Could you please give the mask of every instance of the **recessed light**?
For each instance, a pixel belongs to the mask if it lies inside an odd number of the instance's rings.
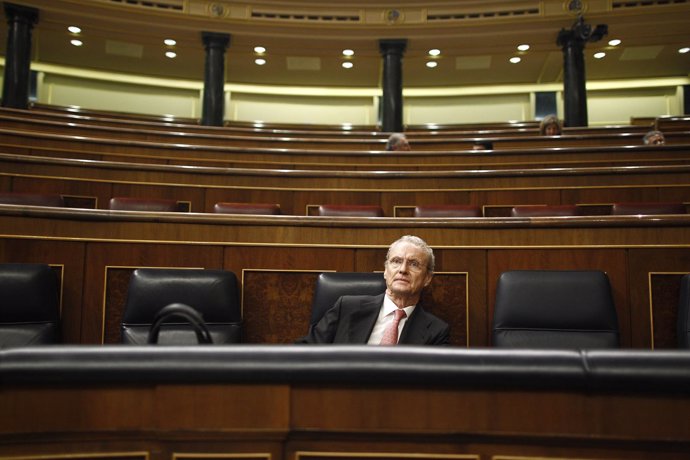
[[[686,53],[690,52],[690,47],[683,47],[678,50],[678,53],[682,54],[686,54]]]
[[[619,39],[610,39],[608,43],[609,46],[617,46],[621,44],[621,40]]]
[[[78,34],[81,33],[81,28],[77,26],[69,26],[68,29],[69,32],[74,34]]]
[[[521,44],[517,46],[517,49],[520,51],[525,51],[529,50],[530,46],[531,45],[525,44]]]
[[[254,47],[254,52],[258,54],[262,54],[266,52],[266,48],[262,46],[258,46]]]
[[[441,52],[439,49],[430,49],[428,52],[429,55],[432,56],[439,56]]]
[[[601,59],[605,57],[606,55],[606,53],[604,52],[597,52],[592,56],[596,59]]]
[[[516,64],[520,62],[521,62],[521,58],[516,56],[515,57],[511,57],[509,60],[511,63]]]
[[[429,61],[425,63],[428,68],[433,68],[437,67],[438,63],[435,61]]]
[[[354,64],[352,62],[348,61],[346,61],[341,64],[343,68],[344,68],[348,69],[353,68]]]
[[[165,54],[165,56],[172,59],[176,57],[177,56],[176,52],[171,51],[167,51]]]
[[[355,54],[353,49],[344,49],[342,52],[343,55],[346,56],[353,56]]]
[[[265,65],[267,61],[265,59],[261,58],[257,58],[256,60],[255,58],[255,64],[260,65]]]
[[[165,45],[170,46],[175,46],[176,44],[176,40],[172,39],[165,39],[164,42]]]
[[[74,46],[76,46],[78,47],[83,45],[83,42],[80,40],[74,39],[69,42]]]

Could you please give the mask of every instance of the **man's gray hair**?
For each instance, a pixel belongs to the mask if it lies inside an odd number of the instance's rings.
[[[391,249],[397,244],[402,242],[406,242],[411,244],[423,250],[427,255],[428,263],[427,267],[430,272],[434,272],[435,264],[435,257],[432,248],[422,239],[416,236],[412,235],[405,235],[400,238],[394,242],[390,245],[386,257],[386,263],[388,262],[390,255]]]
[[[399,142],[400,142],[406,138],[405,134],[401,133],[394,133],[390,135],[386,144],[386,150],[389,151],[393,151]]]

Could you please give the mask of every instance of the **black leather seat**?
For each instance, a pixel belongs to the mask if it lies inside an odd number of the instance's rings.
[[[441,217],[482,217],[482,211],[481,207],[474,205],[420,205],[415,207],[414,212],[414,217],[426,217],[430,218]]]
[[[113,197],[109,202],[109,210],[116,210],[142,211],[149,212],[176,212],[180,211],[177,201],[169,199],[146,198],[128,197]]]
[[[240,343],[242,330],[241,310],[239,302],[237,279],[233,272],[221,270],[170,269],[136,269],[131,276],[121,326],[121,342],[129,344],[146,344],[150,328],[160,310],[171,304],[183,304],[191,307],[200,313],[211,336],[214,344]],[[196,334],[190,323],[179,318],[172,318],[161,325],[158,343],[170,345],[198,344]]]
[[[365,217],[383,217],[384,215],[383,209],[379,206],[373,205],[337,205],[326,204],[318,206],[318,215],[322,216]]]
[[[26,193],[22,192],[0,192],[0,204],[26,205],[37,206],[64,207],[65,203],[63,197],[58,194]]]
[[[575,205],[523,205],[519,206],[515,206],[511,208],[511,217],[540,217],[563,216],[576,216],[581,215],[580,209]]]
[[[646,215],[657,214],[686,214],[686,209],[684,204],[680,202],[620,202],[613,204],[611,212],[614,215],[635,215],[642,214]]]
[[[493,345],[497,347],[559,349],[591,349],[614,348],[619,347],[619,337],[617,316],[607,275],[600,271],[567,271],[520,270],[503,272],[498,279],[492,331]]]
[[[366,272],[325,272],[319,274],[316,283],[311,312],[310,325],[314,325],[319,321],[326,311],[332,307],[340,296],[347,295],[377,295],[386,291],[386,284],[382,273]]]
[[[34,345],[54,344],[59,342],[59,287],[58,278],[55,273],[48,265],[40,264],[0,264],[0,348]]]
[[[678,348],[690,349],[690,273],[681,277],[680,293],[678,309],[677,334]]]
[[[219,202],[214,205],[213,213],[234,214],[245,214],[268,215],[281,215],[281,209],[279,204],[265,203],[251,203],[229,202]]]

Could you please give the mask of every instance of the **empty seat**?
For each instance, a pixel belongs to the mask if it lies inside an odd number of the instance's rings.
[[[219,202],[214,205],[213,213],[238,214],[250,214],[273,215],[281,215],[281,209],[279,204],[259,203],[247,203],[225,202]]]
[[[679,348],[690,349],[690,274],[686,274],[681,279],[679,303],[678,307],[677,330],[677,339]]]
[[[538,217],[542,216],[546,217],[553,216],[576,216],[581,215],[580,209],[574,205],[523,205],[519,206],[514,206],[511,210],[511,217]]]
[[[482,217],[482,211],[480,207],[475,205],[421,205],[414,208],[414,217]]]
[[[0,264],[0,348],[59,343],[59,287],[58,278],[50,266],[42,264],[9,264]]]
[[[23,205],[40,206],[61,207],[65,206],[63,197],[58,194],[22,193],[24,192],[0,192],[0,204],[8,204]]]
[[[242,323],[236,275],[230,271],[218,270],[175,269],[136,269],[131,276],[121,326],[121,342],[129,344],[146,344],[151,327],[157,315],[163,308],[173,304],[182,304],[190,307],[200,313],[215,344],[239,343],[241,339],[241,329]],[[198,343],[195,331],[188,322],[174,318],[161,325],[158,343],[185,345]]]
[[[145,198],[127,197],[112,197],[109,203],[109,209],[114,210],[144,211],[149,212],[175,212],[179,211],[177,201],[168,199]]]
[[[380,206],[372,205],[320,205],[318,208],[318,216],[348,216],[371,217],[381,217],[385,214]]]
[[[684,204],[679,202],[621,202],[619,203],[614,203],[611,211],[613,215],[626,215],[649,214],[686,214],[686,209]]]
[[[386,284],[382,273],[366,272],[325,272],[319,274],[316,282],[311,312],[310,325],[314,325],[319,321],[326,311],[334,305],[338,298],[344,295],[375,295],[382,294],[386,289]]]
[[[618,347],[619,339],[617,316],[607,275],[600,271],[518,270],[501,273],[497,283],[492,332],[493,345],[497,347],[526,348],[574,349],[613,348]]]

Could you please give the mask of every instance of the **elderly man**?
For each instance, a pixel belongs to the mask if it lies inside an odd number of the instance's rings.
[[[404,133],[394,133],[389,136],[386,146],[386,151],[410,151],[411,149],[408,141]]]
[[[433,276],[434,264],[433,250],[419,237],[407,235],[394,242],[389,248],[384,265],[384,276],[386,283],[386,292],[377,296],[344,296],[339,298],[331,309],[327,311],[318,323],[310,328],[308,335],[297,341],[297,343],[338,343],[384,345],[407,344],[421,345],[425,344],[438,345],[449,344],[449,325],[418,305],[423,288],[429,285]]]

